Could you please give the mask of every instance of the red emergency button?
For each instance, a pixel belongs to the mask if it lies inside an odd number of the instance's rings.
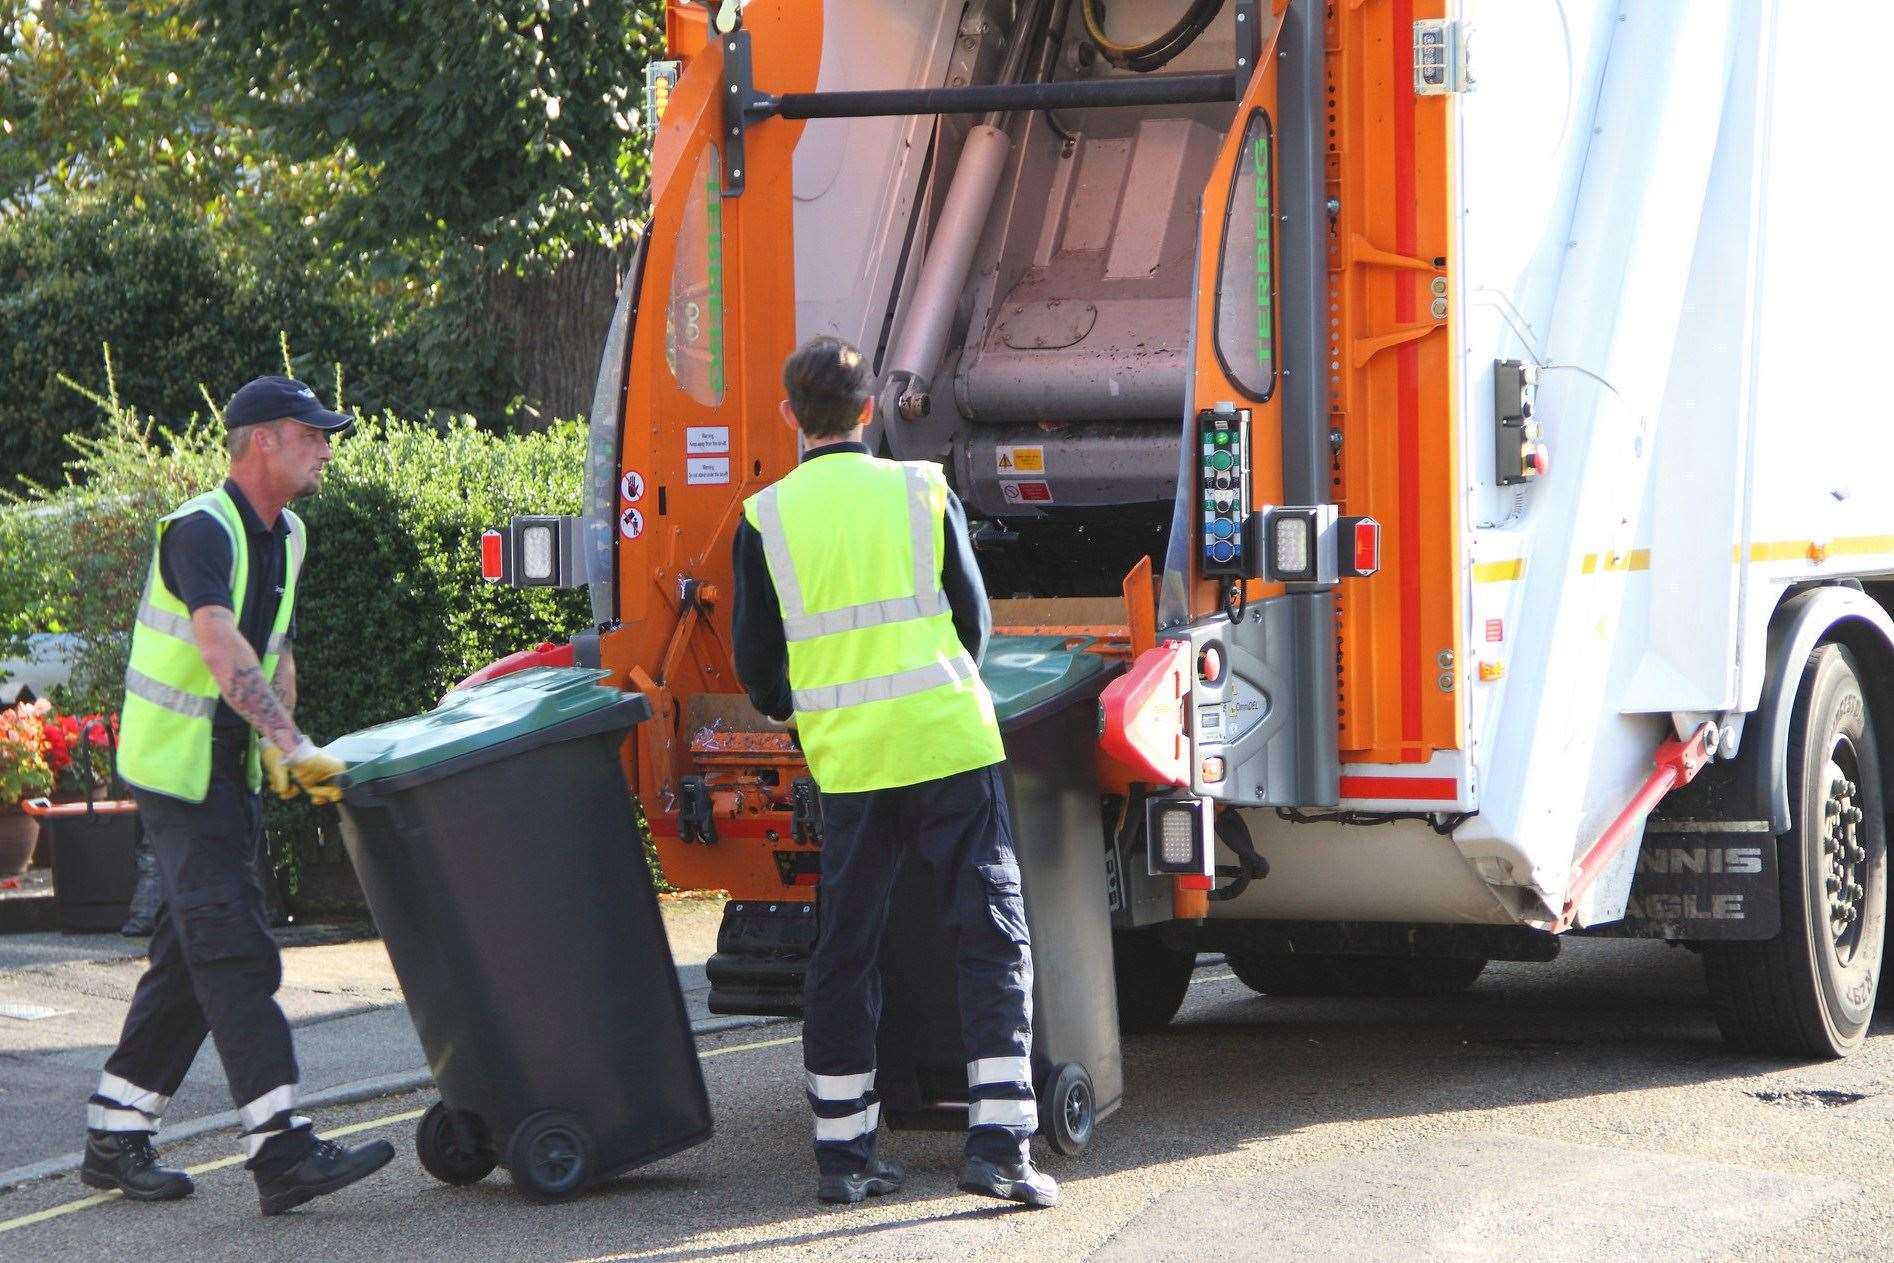
[[[1532,476],[1543,476],[1549,473],[1549,455],[1548,450],[1544,444],[1535,444],[1527,453],[1525,459],[1526,471]]]

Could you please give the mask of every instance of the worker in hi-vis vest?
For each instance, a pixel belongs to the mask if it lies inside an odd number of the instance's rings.
[[[822,1201],[853,1202],[900,1188],[903,1168],[877,1156],[876,1034],[881,996],[877,955],[898,866],[907,858],[931,869],[955,948],[971,1117],[961,1189],[1040,1207],[1057,1202],[1057,1183],[1032,1167],[1027,1146],[1037,1122],[1031,1078],[1031,953],[1001,773],[1004,754],[992,704],[978,672],[991,620],[962,510],[937,464],[876,459],[860,440],[872,406],[870,370],[857,349],[833,337],[817,337],[796,350],[785,363],[783,415],[805,440],[801,463],[782,480],[746,501],[734,543],[736,666],[754,705],[773,720],[794,722],[822,804],[820,930],[805,982],[804,1058]]]
[[[283,798],[305,791],[316,803],[337,801],[342,764],[306,738],[293,721],[296,682],[291,641],[297,585],[307,548],[305,527],[287,503],[319,489],[333,434],[352,425],[351,417],[326,409],[308,387],[286,377],[262,377],[243,386],[224,408],[230,475],[219,487],[190,500],[156,523],[151,563],[133,634],[121,720],[118,772],[131,788],[158,870],[163,904],[120,1040],[87,1107],[88,1138],[80,1176],[86,1184],[150,1202],[186,1197],[195,1187],[188,1173],[159,1166],[150,1141],[207,1032],[213,1037],[236,1103],[264,1215],[276,1214],[347,1185],[386,1164],[394,1151],[383,1139],[350,1149],[320,1140],[294,1108],[298,1071],[288,1024],[274,997],[283,973],[255,868],[263,830],[259,790],[265,777]]]

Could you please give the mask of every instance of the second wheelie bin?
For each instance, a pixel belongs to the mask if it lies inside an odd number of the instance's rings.
[[[1107,660],[1066,637],[994,635],[981,668],[1001,727],[1007,760],[1003,770],[1034,967],[1032,1066],[1042,1134],[1060,1153],[1077,1154],[1089,1144],[1096,1123],[1119,1108],[1123,1090],[1123,1065],[1117,1017],[1103,827],[1094,763],[1098,697],[1113,673]],[[967,1055],[961,1038],[954,953],[926,867],[910,856],[897,878],[880,955],[883,995],[876,1068],[884,1118],[895,1128],[958,1129],[967,1126]]]
[[[525,1192],[541,1200],[569,1196],[600,1178],[708,1140],[713,1125],[700,1065],[617,753],[630,729],[650,715],[646,699],[598,684],[604,671],[539,667],[454,692],[428,714],[357,732],[327,747],[350,766],[341,815],[344,842],[399,979],[441,1098],[418,1125],[417,1154],[427,1171],[449,1184],[473,1183],[503,1164]]]

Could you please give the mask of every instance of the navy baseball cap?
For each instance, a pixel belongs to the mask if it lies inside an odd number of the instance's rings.
[[[279,376],[263,376],[248,382],[231,397],[224,410],[226,430],[283,419],[292,419],[309,426],[326,431],[342,431],[354,425],[353,417],[326,409],[310,387],[289,377]]]

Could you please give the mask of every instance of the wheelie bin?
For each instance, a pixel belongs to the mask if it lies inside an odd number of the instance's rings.
[[[419,1123],[416,1149],[426,1171],[449,1184],[471,1184],[502,1164],[529,1197],[566,1197],[601,1178],[708,1140],[713,1125],[697,1054],[617,753],[629,730],[650,715],[646,699],[597,684],[604,671],[539,667],[454,692],[429,714],[360,731],[328,747],[350,765],[341,813],[344,842],[399,979],[441,1097]]]
[[[1007,758],[1004,774],[1034,964],[1032,1067],[1042,1135],[1060,1152],[1073,1156],[1089,1145],[1096,1123],[1119,1108],[1123,1087],[1101,809],[1094,764],[1098,697],[1112,674],[1108,660],[1086,650],[1087,641],[1055,636],[993,636],[981,670],[1000,722]],[[910,858],[897,878],[881,952],[883,1006],[878,1035],[877,1078],[884,1119],[894,1128],[959,1129],[967,1125],[966,1053],[961,1037],[954,952],[924,865]]]

